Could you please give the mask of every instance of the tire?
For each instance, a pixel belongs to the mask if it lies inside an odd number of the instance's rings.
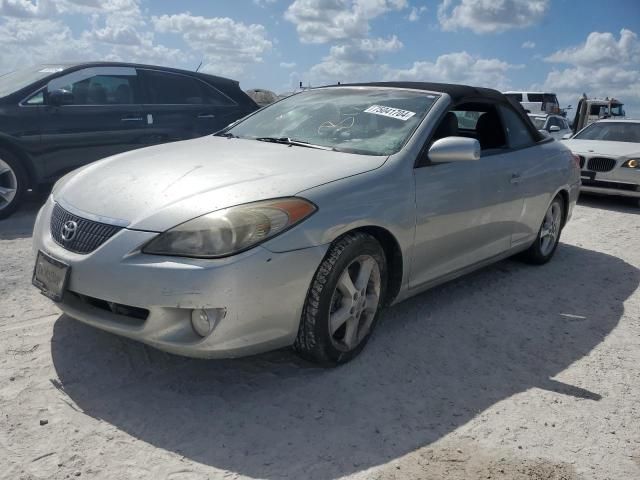
[[[0,149],[0,219],[8,217],[18,208],[27,189],[27,176],[23,167],[16,156],[6,150]]]
[[[563,226],[564,212],[565,208],[563,199],[558,194],[554,199],[549,206],[546,212],[535,240],[531,246],[523,253],[522,258],[528,263],[539,265],[547,263],[553,256],[557,248]]]
[[[383,304],[387,283],[387,266],[385,254],[379,243],[370,235],[360,232],[353,232],[345,235],[336,240],[330,248],[315,274],[307,295],[294,348],[303,358],[325,366],[334,366],[350,361],[364,348],[374,328]]]

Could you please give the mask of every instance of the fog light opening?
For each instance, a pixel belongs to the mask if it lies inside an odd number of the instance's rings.
[[[226,308],[214,308],[212,309],[194,309],[191,313],[191,321],[192,327],[195,333],[204,338],[211,334],[219,322],[226,314]]]

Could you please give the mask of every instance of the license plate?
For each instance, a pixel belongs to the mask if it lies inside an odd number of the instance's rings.
[[[61,302],[69,277],[70,267],[62,262],[51,257],[39,250],[36,260],[32,281],[33,285],[40,289],[43,294],[56,302]]]
[[[596,176],[596,172],[590,171],[581,171],[581,179],[594,180]]]

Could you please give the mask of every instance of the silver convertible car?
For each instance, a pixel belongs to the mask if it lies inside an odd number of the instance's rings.
[[[580,173],[577,160],[563,144],[538,133],[520,107],[495,90],[455,85],[420,83],[375,83],[326,87],[305,91],[263,108],[215,135],[120,154],[76,170],[61,179],[39,213],[34,232],[35,265],[33,282],[70,317],[176,354],[208,358],[231,357],[291,346],[306,358],[329,366],[348,361],[361,351],[374,328],[381,308],[488,264],[519,253],[534,264],[546,263],[553,255],[579,193]]]

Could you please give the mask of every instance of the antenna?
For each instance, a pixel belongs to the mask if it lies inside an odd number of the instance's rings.
[[[195,71],[196,72],[198,72],[202,65],[203,61],[201,61]]]

